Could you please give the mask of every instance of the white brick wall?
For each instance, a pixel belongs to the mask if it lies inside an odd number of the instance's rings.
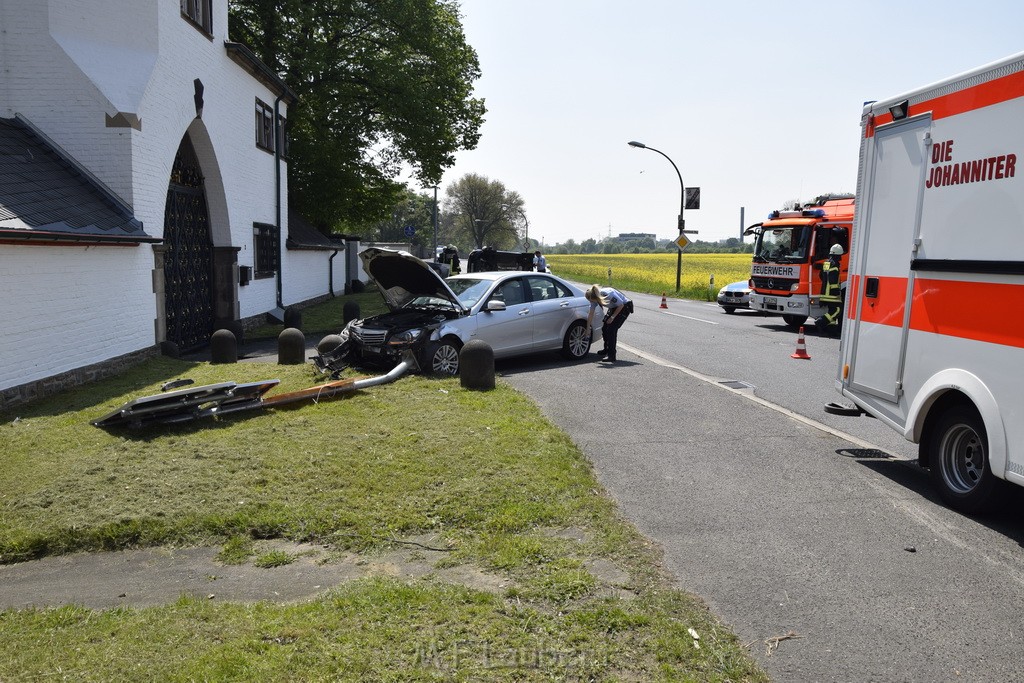
[[[227,37],[227,0],[214,0],[213,40],[181,17],[179,3],[169,0],[0,0],[0,116],[24,115],[129,204],[149,235],[162,237],[167,184],[176,149],[188,131],[204,170],[213,244],[239,247],[238,264],[253,265],[253,223],[276,223],[274,157],[255,145],[254,106],[257,97],[272,107],[276,96],[229,58],[223,44]],[[0,283],[5,287],[0,320],[0,390],[155,345],[154,321],[157,305],[152,289],[152,247],[29,247],[0,245]],[[282,305],[296,303],[328,293],[328,252],[290,252],[283,247],[287,232],[287,163],[281,163],[281,197]],[[270,277],[238,289],[240,316],[247,317],[266,312],[277,306],[276,281]],[[106,118],[122,112],[139,116],[142,130],[106,126]],[[196,118],[193,81],[198,78],[205,85],[202,120]],[[345,290],[344,256],[334,258],[336,292]],[[288,115],[283,100],[279,112]]]
[[[153,345],[154,302],[151,287],[134,286],[138,282],[149,283],[153,260],[146,247],[68,247],[0,246],[0,290],[5,293],[0,302],[0,388],[8,388],[121,355]]]
[[[343,249],[330,262],[331,251],[289,250],[283,256],[288,260],[288,266],[284,271],[285,275],[283,291],[283,299],[286,306],[312,299],[329,292],[329,279],[333,270],[333,280],[334,292],[337,296],[345,293],[345,253]]]

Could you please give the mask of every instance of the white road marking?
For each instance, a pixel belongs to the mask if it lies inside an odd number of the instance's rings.
[[[719,325],[720,323],[693,317],[680,314],[673,313],[659,309],[660,313],[677,317],[685,318],[691,320],[708,324]]]
[[[626,344],[619,343],[618,347],[626,350],[640,357],[667,368],[677,370],[706,383],[713,385],[748,399],[782,414],[806,425],[837,437],[863,448],[876,450],[902,461],[899,457],[876,445],[839,430],[833,428],[754,395],[753,390],[749,388],[735,389],[721,383],[720,379],[707,376],[690,369],[667,360],[642,351]]]

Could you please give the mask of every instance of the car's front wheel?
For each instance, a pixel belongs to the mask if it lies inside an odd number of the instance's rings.
[[[425,356],[425,370],[436,376],[456,376],[459,371],[459,358],[460,346],[457,342],[446,338],[428,345]]]
[[[588,333],[587,324],[582,321],[577,321],[570,325],[565,335],[563,342],[562,354],[567,358],[574,360],[580,359],[586,356],[589,352],[592,340]]]

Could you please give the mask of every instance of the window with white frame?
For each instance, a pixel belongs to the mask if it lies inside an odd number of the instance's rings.
[[[275,146],[274,114],[272,108],[258,98],[255,99],[255,129],[256,145],[260,148],[270,152],[275,152]]]
[[[212,35],[212,0],[180,0],[181,15],[209,35]]]
[[[277,139],[276,143],[281,157],[286,158],[288,157],[289,142],[287,132],[287,118],[278,115]]]
[[[277,117],[278,124],[275,132],[273,108],[256,97],[255,104],[255,137],[257,147],[272,153],[278,150],[282,157],[287,158],[288,150],[287,119],[281,115]]]

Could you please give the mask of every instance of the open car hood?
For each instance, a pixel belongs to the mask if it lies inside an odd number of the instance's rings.
[[[424,261],[407,252],[371,247],[360,252],[359,256],[365,272],[376,284],[390,309],[395,310],[402,308],[415,298],[421,296],[432,296],[450,301],[457,311],[467,312],[465,308],[439,274]]]

